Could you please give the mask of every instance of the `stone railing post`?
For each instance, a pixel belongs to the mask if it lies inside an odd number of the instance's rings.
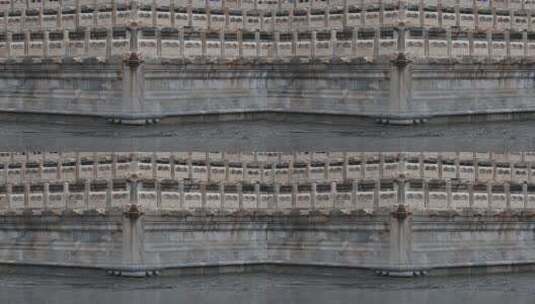
[[[375,62],[378,59],[380,50],[379,51],[380,46],[381,30],[382,29],[378,28],[374,30],[376,31],[375,32],[373,46],[373,57]]]
[[[25,181],[23,185],[24,185],[24,207],[25,209],[29,209],[31,207],[30,204],[30,186],[29,182]]]
[[[181,180],[178,185],[179,197],[179,209],[182,210],[184,209],[184,182],[185,181]]]
[[[375,181],[374,193],[374,197],[373,202],[374,206],[374,210],[377,210],[379,207],[380,202],[379,201],[380,197],[381,183],[380,179]]]
[[[261,56],[261,46],[260,35],[260,31],[257,29],[255,32],[255,36],[256,52],[256,56],[257,58]]]
[[[297,206],[298,187],[297,183],[293,183],[291,184],[292,186],[291,201],[291,205],[292,209],[295,209]]]
[[[506,198],[506,207],[507,209],[511,209],[511,197],[510,188],[510,184],[509,182],[505,182],[504,185],[504,190]]]
[[[161,184],[159,180],[155,180],[155,184],[156,198],[156,207],[157,209],[161,209],[162,203],[162,195]]]
[[[225,206],[225,184],[222,182],[220,182],[219,185],[220,204],[220,209],[223,210],[224,210]]]
[[[107,181],[106,198],[106,209],[111,209],[112,205],[112,200],[113,190],[114,186],[113,179],[111,179]]]
[[[279,58],[279,50],[280,36],[280,32],[278,31],[274,31],[273,34],[273,58]]]
[[[510,34],[510,30],[506,30],[504,36],[505,36],[506,50],[506,57],[509,58],[511,57],[511,43]]]
[[[472,181],[471,180],[468,184],[469,203],[469,207],[472,209],[474,205],[474,185]]]
[[[129,197],[130,195],[130,199],[129,200],[131,205],[139,205],[139,195],[140,181],[136,178],[138,177],[133,177],[128,180],[128,184],[130,192]]]
[[[359,31],[358,27],[354,27],[352,33],[352,57],[356,57],[358,53],[358,31]]]
[[[238,58],[242,58],[243,56],[243,40],[242,31],[240,30],[237,31],[238,50]]]
[[[201,198],[201,207],[202,209],[206,209],[207,196],[206,183],[202,182],[201,182],[200,186]]]
[[[11,58],[13,54],[12,49],[12,39],[13,33],[10,31],[6,31],[6,42],[7,54],[7,58]]]
[[[256,184],[255,182],[254,189],[256,201],[256,208],[261,208],[261,200],[260,187],[260,183],[257,182]]]
[[[523,51],[523,56],[524,58],[528,57],[528,33],[527,31],[523,31],[522,34],[522,39],[524,48]],[[529,19],[531,23],[531,16]],[[531,26],[530,27],[531,29]]]
[[[44,58],[48,58],[49,54],[49,31],[47,30],[46,29],[43,33],[43,56]]]
[[[220,59],[224,59],[225,57],[225,34],[224,30],[220,30],[219,32],[220,48]]]
[[[316,205],[317,191],[317,183],[313,182],[311,185],[311,194],[310,192],[311,198],[311,209],[316,209]]]
[[[267,208],[274,209],[278,209],[279,207],[279,200],[280,188],[280,184],[276,183],[274,184],[273,185],[273,201],[272,203],[273,205]]]
[[[30,31],[28,30],[27,29],[24,33],[24,56],[29,56],[30,42]]]
[[[63,194],[62,192],[63,198],[63,208],[65,209],[69,209],[70,204],[70,196],[71,196],[68,182],[64,182],[63,185]]]
[[[424,209],[428,209],[430,204],[429,189],[429,185],[427,181],[425,180],[423,180],[423,184],[424,200]]]
[[[522,184],[523,203],[523,208],[526,209],[527,209],[528,205],[528,185],[526,181]]]
[[[396,180],[395,184],[397,192],[397,199],[398,205],[405,205],[406,203],[406,181],[404,177],[400,178],[401,179]]]
[[[85,180],[84,185],[84,207],[85,209],[89,209],[90,201],[91,186],[91,182],[89,180]]]
[[[49,207],[49,184],[50,183],[47,182],[43,183],[43,201],[44,209],[48,209]]]
[[[237,191],[238,195],[238,207],[241,211],[244,208],[243,203],[243,186],[242,182],[240,182],[236,184]]]
[[[446,185],[447,201],[447,207],[448,209],[452,209],[455,207],[453,206],[452,205],[452,184],[451,179],[448,178],[446,181]]]
[[[312,58],[316,58],[316,54],[317,38],[317,31],[313,30],[311,34],[311,56]]]
[[[12,190],[13,186],[12,183],[7,183],[6,186],[6,193],[7,203],[9,207],[9,209],[15,209],[13,208],[12,195]]]
[[[84,56],[88,56],[89,55],[90,41],[91,33],[89,28],[86,28],[84,31]]]
[[[331,206],[334,210],[336,208],[336,204],[337,190],[337,183],[335,182],[331,182],[330,188],[330,192]]]

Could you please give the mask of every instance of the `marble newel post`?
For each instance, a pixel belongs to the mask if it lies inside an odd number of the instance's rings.
[[[134,175],[128,179],[128,184],[130,191],[130,202],[122,217],[122,230],[123,238],[122,255],[123,259],[122,264],[115,269],[109,272],[113,274],[128,277],[144,277],[156,274],[156,271],[148,270],[144,262],[144,230],[143,219],[144,215],[139,204],[139,189],[141,185],[141,181]]]
[[[124,55],[122,74],[122,84],[123,88],[122,93],[122,101],[121,114],[114,118],[112,122],[131,125],[141,125],[155,123],[159,122],[159,104],[155,103],[145,103],[144,94],[145,83],[144,78],[144,60],[143,55],[139,47],[139,43],[141,31],[137,23],[133,22],[128,26],[130,37],[130,50]]]
[[[401,125],[413,124],[420,121],[411,116],[410,117],[408,104],[410,93],[410,81],[411,77],[410,68],[411,61],[407,56],[405,48],[406,29],[402,27],[397,28],[398,34],[398,51],[396,57],[391,62],[390,97],[388,111],[386,115],[381,120],[382,123]]]

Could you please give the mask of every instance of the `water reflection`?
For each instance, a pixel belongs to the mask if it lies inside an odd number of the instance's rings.
[[[44,270],[37,273],[3,273],[0,277],[0,296],[3,303],[74,303],[78,304],[91,303],[135,304],[140,303],[220,303],[224,304],[247,303],[391,303],[401,304],[482,303],[488,304],[499,303],[533,303],[535,292],[531,287],[535,281],[535,274],[527,273],[462,276],[432,277],[409,279],[399,279],[385,278],[366,273],[361,275],[325,275],[258,273],[191,276],[163,276],[158,278],[140,279],[123,279],[107,276],[100,273],[54,272]]]

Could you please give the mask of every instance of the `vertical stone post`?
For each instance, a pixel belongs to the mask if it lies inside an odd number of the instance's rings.
[[[24,56],[28,56],[29,55],[30,41],[30,34],[29,30],[26,30],[24,33]]]
[[[473,182],[470,181],[468,184],[469,203],[469,207],[472,209],[474,205],[474,186]]]
[[[468,35],[469,47],[469,56],[474,56],[474,32],[470,30],[469,30],[467,34]]]
[[[220,209],[223,210],[224,210],[225,206],[225,186],[223,182],[220,182],[219,185],[220,204]]]
[[[122,241],[123,258],[122,265],[120,265],[120,273],[122,276],[133,277],[145,277],[148,273],[144,266],[144,237],[143,214],[139,208],[136,194],[133,201],[131,200],[129,209],[124,214],[122,226],[123,243]],[[133,179],[129,184],[135,189],[139,186],[137,180]],[[137,190],[133,191],[137,193]]]
[[[207,196],[206,183],[202,182],[201,182],[200,186],[201,198],[201,207],[202,209],[206,209]]]
[[[242,31],[240,30],[237,31],[238,49],[238,58],[242,58],[243,56],[243,42]]]
[[[297,201],[298,191],[298,187],[297,183],[292,183],[291,203],[291,208],[294,209],[297,207]]]
[[[219,34],[220,46],[220,59],[222,59],[222,61],[225,57],[225,34],[224,30],[220,30]],[[205,52],[203,55],[206,56]]]
[[[430,202],[429,193],[429,185],[427,181],[425,179],[423,182],[424,201],[424,209],[428,209],[429,207]]]
[[[352,57],[356,57],[358,53],[357,51],[358,41],[358,27],[354,27],[352,33]]]
[[[373,47],[373,55],[374,61],[377,61],[379,56],[380,41],[381,35],[381,30],[380,28],[376,28],[375,31]]]
[[[157,209],[161,209],[162,205],[162,194],[161,185],[160,181],[156,179],[154,183],[155,183],[156,201],[156,207]]]
[[[528,205],[528,185],[526,181],[522,184],[523,203],[523,208],[526,209],[527,209]]]
[[[255,182],[254,189],[256,201],[256,208],[261,208],[261,200],[260,187],[260,183],[257,182],[256,184]]]
[[[430,42],[429,31],[426,27],[424,30],[423,28],[424,48],[424,55],[425,57],[429,57],[430,55]]]
[[[331,182],[330,189],[330,190],[331,208],[336,209],[336,205],[337,189],[337,183],[335,182]]]
[[[69,209],[70,191],[69,187],[69,183],[68,182],[64,182],[63,185],[63,195],[64,207],[65,209]]]
[[[450,58],[452,57],[452,33],[451,28],[449,28],[446,30],[447,42],[447,57]]]
[[[90,205],[90,199],[91,187],[91,183],[89,180],[85,180],[84,185],[84,209],[88,210]]]
[[[114,183],[113,184],[113,179],[111,179],[107,181],[106,198],[106,208],[107,210],[111,209],[112,205],[112,199]]]
[[[10,58],[13,56],[12,51],[12,39],[13,33],[10,31],[6,31],[6,39],[7,53],[7,57]]]
[[[49,183],[47,182],[46,181],[43,185],[43,207],[45,210],[49,208]]]
[[[315,182],[314,181],[311,185],[311,194],[310,192],[311,200],[311,209],[316,209],[317,188],[317,183]]]
[[[183,210],[185,206],[184,205],[184,182],[185,181],[181,180],[178,185],[179,189],[178,188],[179,194],[179,209],[182,210]]]
[[[292,50],[291,55],[292,57],[296,57],[297,55],[298,36],[298,34],[296,30],[292,30]]]
[[[261,56],[261,44],[260,35],[260,31],[257,29],[255,32],[255,43],[256,47],[255,52],[256,50],[256,56],[257,58]]]
[[[528,55],[528,33],[527,31],[523,31],[522,34],[523,47],[524,47],[523,52],[523,56],[525,59]],[[529,13],[529,19],[531,23],[531,13]],[[528,27],[531,28],[531,27],[532,26]]]
[[[507,182],[505,183],[504,184],[504,190],[506,198],[506,207],[507,209],[511,209],[511,197],[510,188],[510,184],[511,183]]]
[[[278,30],[273,32],[273,58],[279,58],[279,49],[280,37],[280,33]]]
[[[317,40],[317,31],[313,30],[311,34],[311,58],[315,58],[317,54],[316,50]]]
[[[44,58],[48,58],[49,54],[49,31],[47,30],[46,29],[43,33],[43,56]]]
[[[14,209],[12,199],[12,189],[13,187],[12,183],[7,183],[6,186],[6,193],[7,203],[9,207],[9,209]]]
[[[374,210],[377,210],[379,207],[380,201],[379,203],[380,195],[381,182],[380,180],[376,180],[375,183],[374,194],[374,198],[373,202],[374,206]]]
[[[279,198],[280,188],[280,184],[276,183],[272,186],[274,187],[273,192],[273,205],[268,208],[272,209],[278,209],[279,207]]]
[[[182,29],[180,30],[179,31],[179,39],[180,43],[179,56],[180,58],[184,58],[184,48],[185,50],[184,42],[185,44],[184,30]]]
[[[447,208],[450,209],[454,208],[454,206],[452,206],[452,184],[451,179],[448,178],[446,181],[446,185],[447,201]]]
[[[408,110],[409,91],[411,78],[410,65],[411,61],[406,56],[404,52],[405,48],[404,49],[405,42],[404,38],[406,34],[404,28],[400,28],[398,38],[399,39],[398,44],[400,48],[396,57],[391,63],[392,68],[391,70],[390,93],[390,99],[388,113],[390,115],[397,116],[406,113]],[[390,117],[393,123],[395,123],[397,119],[392,117]]]
[[[31,208],[30,203],[30,186],[29,182],[25,181],[24,184],[24,209],[28,209]]]
[[[391,213],[390,222],[390,267],[382,272],[386,274],[386,275],[400,277],[410,277],[419,274],[418,270],[412,269],[410,261],[412,248],[411,243],[411,224],[412,218],[411,214],[407,209],[405,205],[400,204],[395,211]]]
[[[505,33],[506,52],[506,57],[509,58],[511,57],[511,43],[510,34],[510,30],[506,30]]]
[[[396,180],[397,192],[397,197],[398,205],[406,205],[406,181],[404,177],[402,176],[400,179]]]
[[[493,186],[491,181],[488,181],[487,184],[487,191],[488,209],[491,210],[492,210],[492,201],[493,203],[492,194],[492,188]]]
[[[84,56],[88,56],[89,54],[89,49],[91,33],[89,28],[86,28],[84,31]]]
[[[244,207],[243,202],[243,186],[242,182],[240,182],[236,184],[237,191],[238,195],[238,207],[241,211]]]

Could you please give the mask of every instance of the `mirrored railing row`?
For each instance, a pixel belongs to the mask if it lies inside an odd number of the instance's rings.
[[[75,182],[71,183],[5,184],[0,186],[0,210],[9,210],[14,211],[23,209],[44,210],[105,210],[115,208],[125,208],[133,203],[146,210],[185,210],[208,209],[231,210],[256,209],[284,210],[293,209],[310,210],[314,209],[375,210],[382,208],[393,208],[401,203],[413,210],[456,210],[475,209],[493,211],[535,209],[535,184],[521,183],[474,183],[456,180],[435,180],[401,179],[367,180],[346,182],[315,183],[283,185],[276,183],[193,183],[185,181],[165,180],[132,180],[118,179]]]
[[[62,154],[46,153],[0,153],[0,183],[18,183],[69,182],[116,179],[134,177],[146,179],[215,183],[277,183],[285,185],[318,182],[344,182],[356,180],[379,180],[387,178],[405,178],[431,180],[461,180],[467,182],[492,182],[535,183],[535,153],[348,153],[239,153],[193,153],[66,153]]]

